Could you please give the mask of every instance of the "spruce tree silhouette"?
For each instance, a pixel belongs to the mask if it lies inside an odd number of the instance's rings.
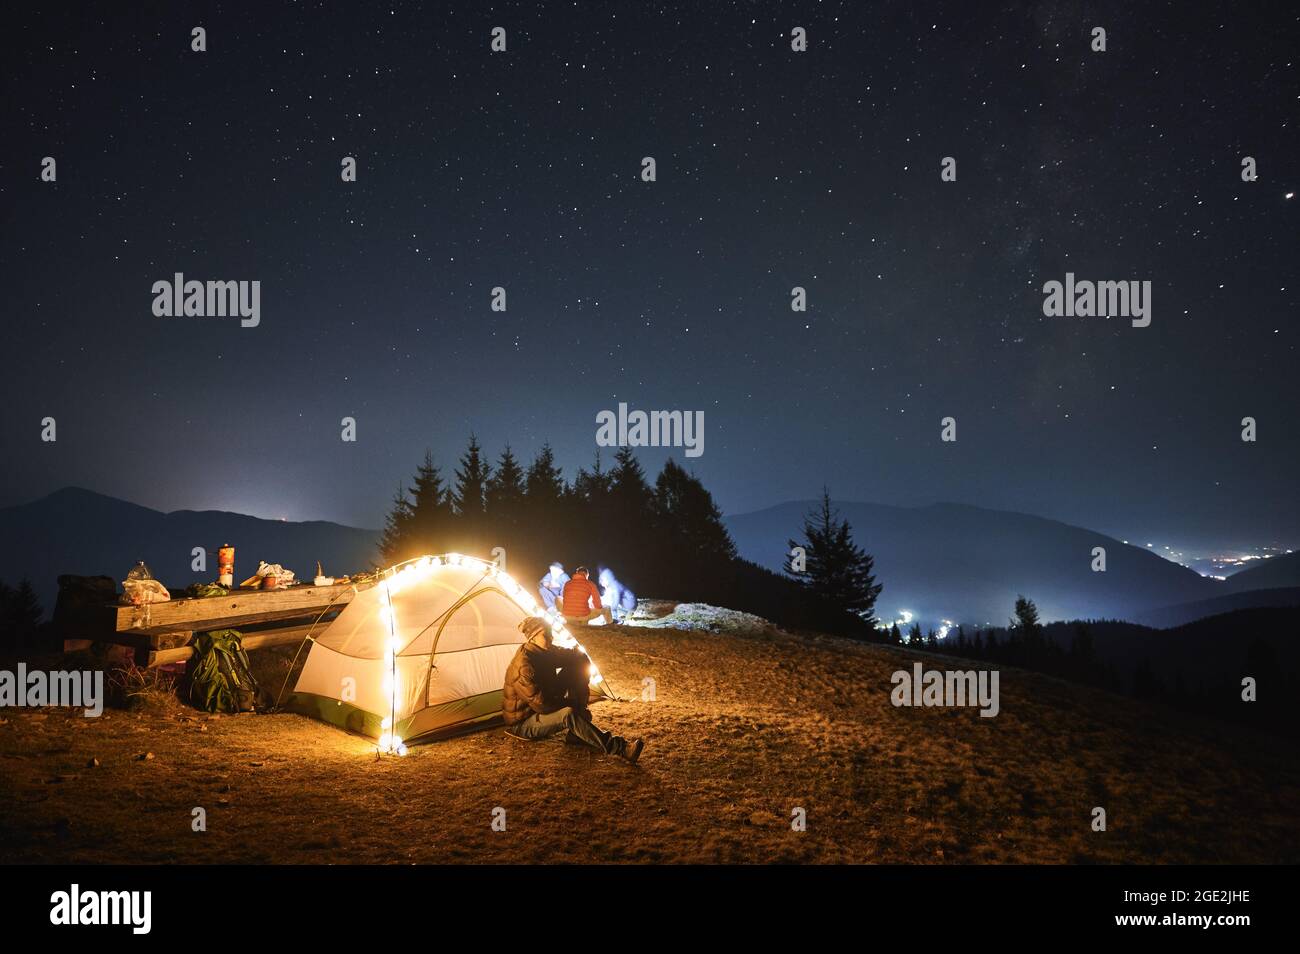
[[[35,591],[28,579],[23,577],[15,588],[0,581],[0,647],[9,650],[23,650],[32,648],[36,643],[37,630],[43,611]]]
[[[854,543],[851,526],[833,511],[828,489],[824,488],[819,507],[805,516],[802,542],[787,541],[791,551],[797,546],[803,547],[806,563],[803,572],[797,572],[790,555],[786,560],[786,572],[819,598],[857,616],[871,627],[877,622],[873,609],[883,587],[874,580],[874,559]]]
[[[455,540],[457,549],[475,553],[485,552],[489,548],[485,498],[491,470],[474,435],[471,434],[467,448],[461,458],[455,474],[455,483],[452,493],[453,508],[457,518]]]
[[[408,557],[439,552],[449,549],[449,539],[452,533],[452,513],[449,492],[430,451],[426,450],[424,460],[418,468],[413,482],[411,527],[414,552],[408,553]]]
[[[413,507],[406,494],[404,486],[400,485],[393,499],[392,507],[386,517],[379,544],[379,550],[382,562],[388,566],[409,558],[411,554],[408,552],[413,545],[412,533]]]
[[[485,507],[490,531],[505,545],[516,537],[517,531],[524,514],[524,472],[514,455],[508,443],[499,458],[497,465],[487,481],[485,493]]]

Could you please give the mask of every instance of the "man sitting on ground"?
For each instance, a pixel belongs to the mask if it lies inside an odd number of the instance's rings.
[[[573,578],[564,585],[560,611],[568,624],[583,625],[602,617],[608,625],[613,622],[612,610],[608,607],[603,606],[600,591],[589,579],[589,571],[584,565],[574,570]]]
[[[595,727],[590,718],[590,661],[582,651],[554,646],[550,627],[541,619],[531,617],[520,624],[525,639],[508,667],[503,688],[503,713],[507,732],[517,738],[534,741],[558,735],[567,743],[582,744],[607,754],[620,756],[635,765],[644,746],[640,738],[628,740]]]

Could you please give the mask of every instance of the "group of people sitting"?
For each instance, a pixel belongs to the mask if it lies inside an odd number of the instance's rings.
[[[600,588],[591,580],[588,567],[577,566],[572,577],[565,573],[562,563],[551,563],[547,573],[539,580],[539,594],[545,609],[557,611],[569,624],[585,625],[601,618],[607,623],[613,623],[616,612],[629,612],[635,608],[635,599],[630,590],[619,586],[610,574],[608,581],[602,578],[602,584],[615,591],[610,593],[609,605],[604,604]]]

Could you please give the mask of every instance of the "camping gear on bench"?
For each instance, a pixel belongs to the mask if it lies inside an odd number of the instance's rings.
[[[289,586],[295,582],[295,574],[278,564],[269,564],[261,560],[256,574],[239,584],[241,589],[253,589],[272,590]]]
[[[159,581],[155,580],[144,562],[140,561],[128,574],[123,584],[122,604],[140,605],[170,601],[170,593]]]

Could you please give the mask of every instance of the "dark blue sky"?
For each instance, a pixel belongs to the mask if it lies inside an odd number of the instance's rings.
[[[494,456],[507,441],[528,458],[549,438],[568,476],[593,457],[596,412],[618,406],[705,411],[705,455],[690,463],[729,513],[815,495],[825,482],[837,497],[901,504],[948,500],[1040,513],[1114,533],[1201,549],[1299,541],[1296,313],[1300,167],[1300,9],[1292,4],[850,4],[455,4],[137,5],[110,13],[12,12],[5,31],[0,166],[6,352],[0,504],[17,503],[73,483],[164,509],[208,508],[378,526],[393,492],[428,448],[448,467],[472,430]],[[1081,278],[1152,281],[1152,323],[1042,316],[1042,284],[1070,271]],[[151,285],[180,271],[189,278],[261,281],[262,322],[153,316]],[[808,288],[808,314],[791,313],[790,288]],[[941,417],[957,417],[958,442],[939,442]],[[1258,418],[1258,443],[1240,441],[1241,417]],[[508,52],[489,53],[491,27],[507,29]],[[358,182],[339,181],[343,156],[358,158]],[[190,52],[191,27],[207,28],[208,52]],[[958,182],[940,182],[941,157],[957,158]],[[790,51],[792,27],[808,29],[809,52]],[[339,440],[341,417],[357,418],[357,443]],[[58,159],[57,183],[38,180],[45,155]],[[641,157],[656,157],[658,182],[640,181]],[[1107,28],[1107,52],[1089,50],[1091,27]],[[58,442],[40,442],[40,420],[56,417]],[[508,289],[508,312],[488,308],[495,285]],[[1259,181],[1240,180],[1244,155],[1258,160]]]

